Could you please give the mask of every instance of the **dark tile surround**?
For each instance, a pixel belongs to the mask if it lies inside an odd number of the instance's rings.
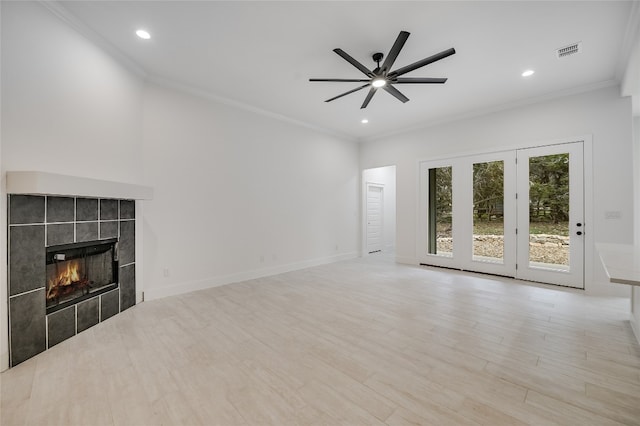
[[[53,224],[47,225],[47,246],[53,246],[57,245],[73,243],[74,241],[74,223],[65,223],[63,224]]]
[[[119,278],[120,286],[120,305],[122,310],[124,310],[135,305],[135,264],[131,263],[128,265],[120,268],[120,274]]]
[[[77,331],[78,333],[87,329],[99,323],[100,322],[99,313],[99,298],[97,297],[80,303],[77,305]]]
[[[98,222],[97,221],[93,222],[76,223],[76,241],[78,242],[91,241],[98,240]]]
[[[10,323],[10,351],[11,367],[27,359],[32,357],[46,349],[46,336],[45,307],[45,289],[43,288],[10,299],[9,307]]]
[[[100,199],[100,220],[111,220],[118,219],[118,200],[104,199]]]
[[[45,219],[45,198],[41,196],[31,196],[28,195],[15,198],[13,203],[9,207],[9,224],[21,224],[44,223]]]
[[[106,239],[113,238],[118,236],[118,221],[110,221],[106,222],[99,222],[99,239]]]
[[[48,335],[48,349],[59,343],[75,335],[76,333],[76,317],[75,306],[71,306],[69,307],[51,314],[47,315]]]
[[[103,321],[119,313],[119,290],[115,290],[110,292],[104,293],[101,297],[101,320]]]
[[[98,221],[98,199],[76,198],[76,221]]]
[[[9,259],[9,295],[12,296],[39,288],[45,285],[45,225],[26,225],[24,226],[10,226],[8,255]]]
[[[9,290],[10,365],[14,366],[128,308],[135,304],[135,201],[128,200],[23,195],[9,195],[8,207],[9,213],[9,246],[8,250]],[[109,238],[119,237],[120,254],[119,288],[53,313],[46,315],[45,300],[45,252],[47,246]]]
[[[74,198],[68,197],[47,197],[46,204],[47,208],[46,213],[46,220],[48,223],[61,222],[73,222],[75,218],[74,204],[75,202]]]

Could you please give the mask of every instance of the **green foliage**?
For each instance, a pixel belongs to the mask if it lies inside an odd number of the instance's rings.
[[[473,164],[473,191],[474,213],[479,220],[485,219],[490,221],[491,219],[503,216],[504,168],[504,161],[496,161]]]
[[[451,223],[452,213],[452,166],[444,167],[437,168],[435,172],[436,178],[436,217],[438,223],[446,222],[447,223]]]
[[[529,174],[530,186],[529,190],[531,222],[550,222],[558,224],[569,220],[569,153],[543,156],[531,157],[529,163]],[[473,164],[473,191],[474,213],[476,220],[500,220],[503,215],[504,177],[504,161],[499,161],[488,162]],[[442,167],[435,169],[436,181],[436,198],[435,202],[437,222],[451,223],[452,201],[452,167]]]
[[[568,221],[569,217],[569,154],[557,154],[530,158],[529,164],[530,196],[530,217],[532,222],[543,222],[550,221],[556,224],[562,221]]]

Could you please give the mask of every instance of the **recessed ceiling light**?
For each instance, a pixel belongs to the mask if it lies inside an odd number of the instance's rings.
[[[372,81],[372,86],[376,88],[378,88],[382,87],[386,85],[386,80],[383,78],[377,78]]]
[[[147,40],[151,38],[150,34],[147,31],[140,29],[136,31],[136,34],[139,38]]]
[[[536,72],[533,70],[528,70],[524,71],[521,75],[524,77],[528,77],[534,74]]]
[[[366,124],[370,121],[369,120],[365,118],[366,119],[362,119],[361,122],[362,124]]]

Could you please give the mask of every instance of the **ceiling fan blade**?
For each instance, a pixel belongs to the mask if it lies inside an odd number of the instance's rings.
[[[442,84],[446,82],[448,78],[398,78],[391,81],[392,84],[412,84],[417,83],[438,84]]]
[[[334,100],[347,95],[353,93],[362,89],[370,85],[368,84],[366,84],[359,87],[346,92],[334,97],[327,100],[324,102],[330,102]]]
[[[339,48],[332,50],[363,73],[369,77],[373,77],[374,75],[372,72],[363,65],[348,54],[341,49]]]
[[[408,98],[390,84],[386,85],[382,88],[402,102],[405,103],[410,100]]]
[[[381,68],[382,73],[385,74],[390,70],[397,57],[404,45],[410,34],[410,33],[405,31],[401,31],[388,54]]]
[[[371,88],[364,101],[361,107],[361,109],[365,109],[371,100],[377,89],[378,88],[372,87]]]
[[[401,68],[389,73],[387,78],[393,79],[399,76],[427,65],[445,58],[456,53],[454,48],[451,48],[434,55]]]
[[[314,78],[308,80],[311,82],[368,82],[371,80],[367,79],[312,79]]]

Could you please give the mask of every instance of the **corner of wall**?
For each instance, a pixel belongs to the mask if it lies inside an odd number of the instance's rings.
[[[0,372],[9,368],[9,354],[8,350],[9,346],[8,321],[8,308],[7,265],[5,260],[0,263]],[[6,174],[4,168],[1,168],[0,191],[0,259],[7,259],[7,231],[6,227],[7,219],[7,205],[6,182]]]
[[[632,131],[633,143],[633,159],[634,181],[634,227],[634,245],[640,245],[640,116],[635,116],[633,119]]]
[[[337,255],[313,259],[265,268],[257,269],[221,276],[179,283],[167,286],[149,289],[145,294],[146,300],[150,300],[163,298],[226,285],[285,273],[308,268],[352,259],[356,258],[360,255],[356,251]]]

